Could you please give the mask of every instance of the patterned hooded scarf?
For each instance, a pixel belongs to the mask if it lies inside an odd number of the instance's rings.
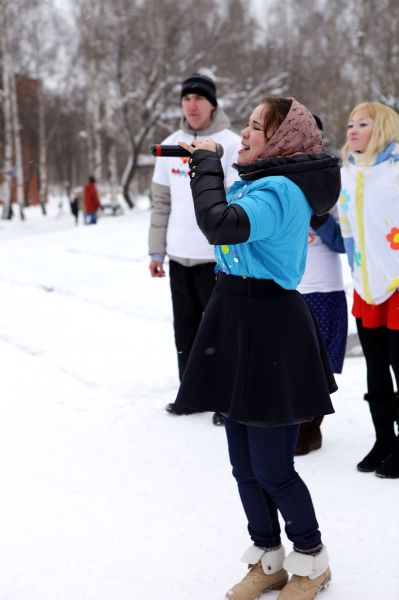
[[[308,109],[291,97],[292,104],[288,113],[284,120],[267,143],[262,157],[248,165],[233,164],[242,180],[253,181],[264,177],[279,176],[285,176],[301,188],[316,215],[322,215],[329,211],[338,199],[341,187],[340,172],[337,157],[323,153],[323,145],[321,135],[314,118]]]
[[[308,109],[293,98],[289,98],[293,101],[290,109],[283,122],[268,141],[262,159],[280,156],[288,156],[296,154],[319,154],[323,149],[322,137],[312,113]]]

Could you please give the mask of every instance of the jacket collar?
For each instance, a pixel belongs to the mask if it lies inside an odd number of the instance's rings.
[[[327,212],[334,206],[339,196],[341,185],[340,173],[337,157],[326,153],[316,155],[304,154],[263,159],[256,161],[250,165],[233,165],[237,170],[241,179],[251,181],[272,176],[285,176],[298,186],[303,192],[316,215],[321,215]]]

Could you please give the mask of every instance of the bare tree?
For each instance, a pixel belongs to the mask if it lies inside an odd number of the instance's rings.
[[[58,61],[62,38],[60,20],[56,19],[51,8],[52,0],[16,0],[12,3],[0,0],[0,7],[4,32],[9,35],[2,35],[2,56],[7,64],[3,70],[3,91],[8,80],[9,93],[4,94],[5,100],[3,105],[4,139],[9,139],[9,127],[13,129],[12,155],[15,163],[16,187],[17,200],[21,211],[27,202],[27,192],[32,174],[37,171],[38,178],[39,200],[44,215],[46,211],[46,203],[48,184],[47,151],[48,137],[46,129],[46,107],[48,96],[44,81],[54,79],[59,67]],[[24,97],[19,95],[19,83],[24,79],[36,82],[35,89],[36,97],[31,99],[34,103],[31,109],[23,108],[24,134],[26,138],[26,124],[29,120],[29,135],[34,137],[34,156],[24,165],[22,150],[20,113],[21,109],[21,99],[26,105]],[[6,158],[10,154],[5,152]],[[46,31],[45,37],[42,31]]]
[[[10,80],[10,74],[13,68],[12,63],[8,40],[8,17],[6,7],[6,0],[0,0],[0,12],[2,27],[0,34],[2,66],[2,99],[4,131],[3,156],[3,165],[1,170],[3,178],[3,198],[2,196],[3,204],[2,219],[10,218],[11,214],[12,189],[11,185],[13,141],[12,138],[12,110]]]
[[[11,103],[12,125],[13,133],[14,155],[14,175],[16,187],[16,200],[19,207],[19,213],[22,220],[25,220],[24,209],[25,200],[24,195],[24,178],[22,152],[21,139],[21,128],[19,116],[17,93],[16,75],[12,72],[10,75]]]
[[[44,81],[55,77],[57,68],[57,60],[59,53],[55,40],[61,38],[60,22],[56,18],[51,9],[51,0],[30,0],[25,12],[25,42],[22,46],[19,61],[24,72],[31,73],[37,82],[37,121],[38,155],[37,163],[40,206],[43,214],[46,215],[46,203],[48,186],[47,147],[48,142],[46,117],[47,103],[47,97]],[[42,35],[43,27],[50,33],[47,37]],[[25,46],[31,51],[24,52]]]
[[[15,181],[16,197],[19,208],[20,217],[24,220],[24,191],[22,154],[16,78],[15,70],[16,68],[11,40],[15,33],[17,11],[19,7],[19,3],[10,6],[5,0],[1,0],[0,11],[2,18],[3,30],[1,34],[3,38],[1,46],[2,50],[3,87],[5,148],[5,165],[4,169],[7,188],[4,215],[10,214],[12,195],[12,177]]]
[[[399,43],[397,37],[399,18],[396,0],[338,0],[334,3],[323,0],[269,0],[263,17],[250,11],[246,0],[108,0],[74,0],[75,18],[73,25],[60,28],[50,9],[53,0],[0,0],[0,22],[2,70],[2,112],[1,135],[5,188],[10,189],[12,153],[11,128],[12,74],[22,73],[40,81],[37,117],[37,135],[40,148],[37,161],[40,177],[40,201],[43,205],[48,176],[53,181],[67,180],[77,182],[90,171],[111,188],[111,204],[116,207],[116,191],[119,172],[125,200],[130,207],[135,206],[131,183],[137,172],[139,154],[148,152],[150,144],[176,128],[179,117],[179,84],[184,77],[199,69],[216,79],[220,102],[229,114],[235,127],[242,127],[250,109],[265,93],[293,95],[322,117],[330,146],[337,148],[342,143],[347,115],[351,107],[360,100],[375,99],[396,107],[399,93]],[[3,35],[6,25],[11,33],[7,38]],[[7,212],[7,199],[2,213]]]
[[[135,174],[139,153],[148,147],[157,127],[167,128],[168,120],[170,129],[174,129],[179,111],[177,105],[179,83],[188,74],[207,65],[216,79],[221,56],[227,56],[223,48],[236,38],[235,53],[237,58],[244,48],[237,45],[244,36],[243,23],[238,19],[231,19],[229,12],[221,7],[216,16],[215,3],[208,0],[187,0],[184,4],[168,0],[160,3],[155,0],[135,4],[124,0],[115,3],[121,23],[117,54],[118,60],[117,76],[124,127],[129,145],[129,156],[122,179],[124,197],[130,206],[133,202],[128,189]],[[239,0],[229,2],[233,8],[241,7]],[[233,72],[233,63],[228,71]]]
[[[45,109],[45,96],[43,88],[43,82],[41,79],[38,86],[38,111],[39,119],[38,123],[39,139],[39,200],[42,211],[45,216],[46,213],[46,204],[48,183],[47,182],[47,155],[46,132]]]

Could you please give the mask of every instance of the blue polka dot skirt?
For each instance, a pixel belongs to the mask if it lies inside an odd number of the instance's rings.
[[[325,341],[332,370],[335,373],[341,373],[345,355],[348,325],[347,306],[346,299],[344,290],[333,292],[302,294],[310,306],[318,322],[323,337]]]

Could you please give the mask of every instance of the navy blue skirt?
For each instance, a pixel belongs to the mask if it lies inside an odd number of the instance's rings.
[[[346,348],[348,326],[347,305],[345,291],[336,291],[332,292],[303,294],[306,300],[310,305],[316,318],[326,345],[331,367],[334,373],[341,373],[342,371]]]
[[[218,280],[201,322],[180,387],[176,400],[178,405],[194,409],[221,412],[238,421],[261,421],[278,425],[298,422],[334,412],[329,395],[337,389],[322,336],[312,312],[302,295],[298,291],[285,290],[273,281],[248,278],[219,274]]]

